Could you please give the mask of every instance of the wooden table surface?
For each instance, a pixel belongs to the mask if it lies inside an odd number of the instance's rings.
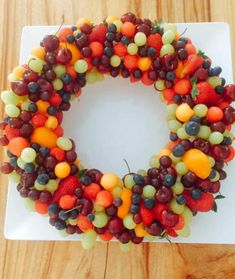
[[[235,279],[235,245],[204,245],[170,244],[143,244],[133,247],[131,252],[127,254],[120,252],[117,243],[103,244],[99,242],[92,251],[84,251],[79,242],[8,241],[4,239],[3,228],[7,191],[7,179],[1,175],[0,182],[0,279],[36,279],[40,278],[65,279],[95,279],[108,278],[117,279],[126,278],[141,279],[145,278],[164,279],[179,279],[183,278],[192,279]],[[176,22],[223,21],[230,23],[233,46],[235,42],[235,0],[145,0],[109,0],[65,0],[31,0],[0,0],[0,64],[1,68],[0,81],[0,91],[8,87],[7,75],[17,63],[19,57],[20,39],[22,27],[26,25],[60,25],[63,15],[66,24],[74,24],[79,17],[89,17],[95,22],[99,22],[111,14],[120,15],[127,11],[131,11],[142,17],[154,19],[162,17],[165,21]],[[235,53],[233,49],[233,62],[235,62]],[[2,106],[0,110],[2,115]]]

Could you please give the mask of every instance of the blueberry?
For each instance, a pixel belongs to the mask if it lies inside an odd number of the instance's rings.
[[[176,197],[176,200],[178,204],[183,205],[186,203],[186,199],[184,195],[180,195]]]
[[[105,47],[104,50],[104,54],[109,57],[111,57],[113,54],[114,53],[113,48],[109,47]]]
[[[195,200],[196,200],[200,199],[201,195],[201,190],[199,189],[193,189],[191,193],[192,198]]]
[[[188,135],[193,136],[197,135],[200,129],[200,125],[196,122],[192,121],[189,121],[185,126],[185,130]]]
[[[8,122],[10,118],[10,117],[7,116],[3,118],[3,122],[5,123],[9,123]]]
[[[148,198],[144,199],[144,206],[149,209],[151,209],[155,206],[156,202],[154,198]]]
[[[152,47],[149,47],[147,51],[147,55],[150,57],[155,57],[156,53],[156,49]]]
[[[137,69],[133,71],[133,77],[136,79],[140,79],[141,78],[143,74],[141,70],[139,69]]]
[[[114,204],[116,207],[120,207],[122,204],[122,199],[120,198],[115,198],[114,203]]]
[[[178,139],[178,137],[176,133],[170,133],[170,140],[173,141],[177,141]]]
[[[39,174],[37,178],[37,182],[42,185],[46,185],[47,184],[49,180],[49,176],[48,175],[43,173],[44,174]]]
[[[75,39],[73,35],[71,34],[69,34],[66,38],[67,42],[72,43],[73,43]]]
[[[68,93],[62,95],[62,101],[68,103],[69,102],[71,97],[70,94],[66,94]]]
[[[222,68],[217,66],[218,67],[215,67],[211,70],[213,70],[213,75],[216,76],[220,75],[221,71],[222,73]]]
[[[65,221],[61,220],[57,220],[55,223],[55,225],[56,229],[61,230],[63,230],[66,226],[66,225]]]
[[[186,45],[188,43],[188,39],[184,37],[180,37],[179,40],[184,42]]]
[[[132,202],[132,203],[136,205],[140,203],[141,199],[141,195],[137,194],[134,193],[131,198]]]
[[[176,94],[175,94],[173,98],[173,101],[177,104],[181,104],[182,100],[182,97],[180,95]]]
[[[41,156],[41,157],[46,158],[50,153],[50,149],[47,147],[40,147],[39,152]]]
[[[192,121],[193,121],[199,124],[200,124],[200,119],[201,121],[200,117],[196,116],[194,116],[189,120]]]
[[[7,149],[7,156],[10,158],[15,156],[10,152],[11,151]]]
[[[29,111],[34,113],[35,112],[37,111],[37,105],[33,103],[30,103],[28,107],[28,109]]]
[[[116,32],[117,28],[115,24],[111,23],[113,24],[109,24],[108,27],[108,31],[110,32],[114,32],[112,33]]]
[[[211,65],[211,64],[210,60],[204,60],[203,65],[204,70],[205,69],[209,69]]]
[[[174,146],[173,151],[174,152],[172,152],[175,157],[182,157],[184,155],[185,151],[185,149],[183,145],[182,144],[178,144]]]
[[[167,72],[166,77],[167,80],[170,81],[174,81],[176,76],[174,72],[172,70],[171,72]]]
[[[111,41],[110,42],[114,40],[115,38],[115,34],[111,32],[108,32],[106,35],[106,37],[107,41]]]
[[[60,78],[64,84],[69,84],[71,81],[71,76],[69,74],[65,73],[63,73],[60,77]]]
[[[56,204],[50,204],[48,208],[48,212],[51,213],[57,214],[58,213],[60,209],[58,205]]]
[[[215,90],[217,94],[223,94],[224,92],[224,87],[221,85],[219,85],[215,87]]]
[[[10,163],[13,167],[17,167],[17,157],[13,156],[15,157],[11,157],[10,159]]]
[[[59,218],[64,221],[68,220],[69,218],[69,213],[65,213],[67,212],[65,210],[61,210],[60,212],[59,210]]]
[[[164,177],[163,181],[163,185],[170,187],[174,185],[176,181],[176,177],[174,175],[170,174],[166,174]]]
[[[130,39],[128,37],[124,36],[121,38],[121,43],[127,45],[130,43]]]
[[[133,178],[134,182],[138,185],[142,185],[143,187],[144,183],[144,177],[138,174],[135,174]]]
[[[35,168],[35,165],[32,163],[26,163],[24,167],[24,169],[26,173],[30,173],[34,172]]]
[[[208,178],[211,179],[215,178],[216,176],[216,170],[212,168],[210,174]]]
[[[37,143],[31,143],[30,146],[31,147],[37,152],[39,151],[40,147],[41,146]]]
[[[226,83],[225,77],[224,79],[222,76],[221,81],[221,86],[224,86]]]
[[[49,106],[47,110],[48,114],[53,115],[53,116],[56,115],[57,111],[57,109],[53,106]]]
[[[39,90],[39,86],[38,83],[34,82],[29,82],[27,86],[30,93],[35,93]]]
[[[91,213],[87,215],[87,219],[91,222],[94,221],[95,217],[94,214]]]
[[[79,211],[77,209],[73,209],[73,210],[69,212],[69,218],[74,219],[76,219],[78,217]]]
[[[220,143],[223,145],[231,145],[232,143],[232,139],[229,137],[224,136],[224,138],[222,142]]]
[[[92,182],[90,177],[88,176],[82,176],[80,180],[81,180],[82,184],[87,185],[88,185]]]
[[[75,26],[71,26],[72,31],[76,31],[77,29],[77,27]]]
[[[130,212],[133,214],[135,214],[139,212],[139,205],[132,204],[130,208]]]

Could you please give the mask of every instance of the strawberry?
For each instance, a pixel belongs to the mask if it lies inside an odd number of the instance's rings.
[[[203,64],[204,60],[202,57],[195,54],[191,54],[193,55],[189,55],[186,61],[183,65],[183,67],[181,71],[180,76],[182,78],[189,74],[191,74],[193,73]]]
[[[89,42],[97,41],[103,43],[105,41],[107,30],[107,28],[105,24],[101,24],[94,26],[94,27],[91,32],[89,36]]]
[[[140,208],[140,212],[142,219],[143,226],[144,225],[148,226],[153,222],[154,218],[152,210],[145,208],[143,203],[141,203]]]
[[[175,227],[177,225],[179,221],[179,215],[176,214],[167,210],[163,210],[161,214],[161,222],[164,227],[165,228],[167,229]]]
[[[207,192],[202,192],[200,199],[196,200],[195,200],[191,197],[190,193],[185,193],[186,200],[186,204],[193,210],[195,210],[201,212],[207,212],[211,210],[213,208],[214,204],[214,198],[212,194]]]
[[[220,97],[215,91],[213,87],[207,82],[200,82],[196,84],[196,92],[194,92],[193,97],[194,97],[197,104],[206,104],[207,106],[211,106],[217,104],[220,99]]]
[[[69,176],[61,180],[60,181],[58,189],[55,192],[52,201],[52,203],[58,202],[62,196],[67,195],[72,195],[77,187],[80,187],[81,184],[79,180],[76,176]]]
[[[166,234],[170,236],[175,238],[176,237],[179,235],[174,231],[176,230],[172,229],[167,229],[166,232]]]
[[[168,207],[166,204],[162,203],[156,203],[156,204],[152,210],[154,218],[160,221],[161,221],[161,217],[162,211],[167,209]]]
[[[163,44],[162,43],[162,38],[160,34],[156,33],[154,34],[150,34],[147,39],[147,45],[156,49],[157,53],[157,56],[159,56],[161,48]]]

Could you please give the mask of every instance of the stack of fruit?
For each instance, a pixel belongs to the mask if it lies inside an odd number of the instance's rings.
[[[83,233],[83,247],[88,248],[93,246],[98,235],[100,239],[108,241],[115,237],[120,241],[124,250],[128,250],[131,242],[138,244],[145,239],[150,240],[156,237],[167,237],[188,236],[190,219],[198,212],[206,212],[216,208],[215,199],[224,197],[216,194],[220,192],[220,180],[226,179],[226,173],[223,169],[224,165],[234,158],[233,137],[231,126],[235,120],[234,108],[230,105],[235,99],[235,85],[225,85],[225,79],[220,76],[222,68],[211,66],[211,60],[202,52],[197,50],[190,39],[179,35],[175,25],[138,18],[133,13],[126,13],[120,18],[109,15],[103,23],[96,25],[86,19],[80,19],[76,26],[60,28],[56,34],[45,36],[39,47],[33,50],[27,64],[16,67],[10,75],[11,89],[1,93],[1,98],[5,105],[5,114],[0,126],[3,131],[0,142],[7,150],[9,161],[1,165],[1,171],[17,184],[17,189],[26,202],[27,206],[41,214],[49,214],[50,223],[64,234]],[[90,83],[103,80],[104,74],[116,77],[130,78],[132,83],[140,81],[147,86],[153,85],[166,104],[168,125],[170,132],[170,142],[158,154],[151,157],[149,169],[127,174],[121,179],[113,173],[104,174],[95,169],[84,169],[77,157],[74,140],[64,137],[62,127],[63,111],[69,110],[72,99],[81,95],[81,88]]]

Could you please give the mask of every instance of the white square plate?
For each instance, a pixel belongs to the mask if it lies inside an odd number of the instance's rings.
[[[104,172],[112,170],[121,176],[128,171],[123,161],[124,157],[129,163],[131,170],[136,171],[140,168],[148,169],[148,160],[150,156],[157,153],[165,144],[168,140],[168,130],[166,126],[164,105],[160,101],[159,94],[151,87],[145,86],[139,83],[133,85],[127,80],[119,78],[114,79],[106,77],[105,81],[91,85],[87,85],[83,91],[83,95],[80,102],[75,100],[70,111],[65,113],[63,126],[65,130],[65,135],[74,139],[77,144],[78,155],[86,167],[95,167]],[[221,194],[226,195],[226,199],[218,201],[218,213],[198,214],[193,220],[191,227],[191,236],[186,239],[177,237],[176,242],[200,243],[235,243],[235,220],[234,216],[235,208],[234,200],[235,196],[235,175],[233,171],[235,161],[226,168],[229,177],[222,184]],[[9,239],[40,240],[79,240],[80,236],[61,237],[57,230],[48,224],[49,219],[27,211],[23,205],[23,201],[16,190],[16,186],[9,183],[5,225],[5,237]],[[226,78],[227,83],[232,82],[232,70],[229,25],[225,23],[185,23],[177,25],[181,33],[187,28],[185,35],[191,38],[197,47],[203,50],[213,61],[213,65],[220,65],[223,69],[222,75]],[[49,34],[59,28],[55,26],[30,26],[24,28],[22,32],[20,63],[24,63],[31,49],[37,46],[44,35]]]

